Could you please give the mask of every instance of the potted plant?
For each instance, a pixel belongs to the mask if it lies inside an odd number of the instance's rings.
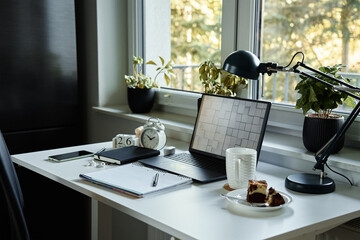
[[[199,71],[200,79],[204,88],[205,93],[222,95],[229,96],[236,96],[238,92],[242,89],[246,88],[248,86],[247,79],[231,74],[217,67],[212,61],[208,59],[202,63],[199,67]],[[199,109],[201,98],[198,98],[198,108]]]
[[[239,90],[246,88],[248,86],[247,79],[233,75],[221,69],[216,67],[214,63],[210,60],[206,60],[200,65],[199,69],[200,79],[204,87],[204,92],[206,93],[223,95],[230,96],[236,96]]]
[[[354,99],[346,94],[341,92],[336,91],[320,82],[314,80],[308,77],[300,76],[301,79],[295,88],[301,96],[297,99],[295,109],[302,109],[305,116],[303,128],[303,142],[306,149],[312,152],[316,152],[322,148],[336,133],[340,128],[344,121],[344,116],[337,114],[333,114],[332,110],[338,107],[338,105],[344,103],[350,106],[354,107]],[[319,68],[320,71],[332,76],[345,82],[350,82],[350,80],[339,75],[338,72],[342,70],[342,65],[338,64],[333,66]],[[335,85],[340,85],[339,83],[318,74],[314,74],[315,77]],[[335,153],[341,150],[344,144],[344,137],[343,137],[332,153]],[[307,114],[309,110],[313,110],[315,113]]]
[[[161,60],[161,65],[158,65],[152,60],[146,63],[157,66],[156,70],[157,73],[153,81],[150,76],[144,75],[142,72],[142,68],[143,60],[139,55],[138,57],[134,56],[133,59],[133,69],[134,75],[132,76],[125,75],[128,93],[128,101],[129,107],[133,113],[146,113],[150,112],[153,106],[155,97],[155,93],[154,88],[159,86],[157,81],[157,77],[162,73],[167,85],[170,83],[171,78],[175,76],[175,74],[172,68],[174,63],[171,60],[165,64],[165,62],[163,58],[159,56],[160,62]]]

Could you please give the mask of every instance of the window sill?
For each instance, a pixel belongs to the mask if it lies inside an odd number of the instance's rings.
[[[302,139],[298,137],[279,134],[271,132],[266,132],[264,139],[262,150],[265,153],[276,153],[276,155],[280,155],[288,161],[297,158],[314,165],[316,160],[315,159],[314,154],[306,150],[302,143]],[[336,154],[330,155],[327,162],[329,166],[349,171],[352,171],[360,173],[360,162],[358,159],[359,150],[354,148],[344,147],[340,152]],[[307,170],[311,170],[311,168]]]
[[[149,119],[149,117],[159,118],[161,122],[165,127],[168,136],[177,139],[176,135],[179,135],[180,132],[182,136],[178,139],[183,141],[190,142],[191,136],[193,131],[193,127],[195,122],[195,118],[189,116],[167,112],[156,110],[151,111],[150,113],[142,114],[133,114],[127,105],[122,105],[120,106],[98,107],[92,107],[95,111],[109,115],[121,118],[139,122],[144,123]]]
[[[262,148],[262,152],[260,160],[266,162],[288,168],[294,169],[300,171],[312,172],[312,168],[315,163],[314,153],[309,152],[304,148],[301,137],[277,133],[270,131],[266,131]],[[133,121],[138,121],[143,123],[150,117],[155,117],[160,119],[160,120],[165,126],[169,137],[190,143],[190,141],[195,121],[195,117],[155,110],[147,114],[135,114],[131,112],[127,105],[122,106],[106,107],[93,107],[94,110],[98,112]],[[344,147],[339,153],[331,155],[328,160],[329,166],[334,168],[349,177],[359,186],[360,179],[354,175],[360,173],[360,162],[358,159],[359,150],[354,148]],[[342,177],[338,177],[327,171],[331,177],[341,181],[345,181]],[[187,137],[183,137],[184,133]]]

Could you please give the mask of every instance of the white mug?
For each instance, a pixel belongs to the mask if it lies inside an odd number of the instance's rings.
[[[257,151],[253,149],[247,148],[236,147],[234,148],[230,148],[226,150],[226,173],[228,181],[229,186],[233,189],[237,189],[246,188],[248,185],[248,180],[255,179],[256,166],[257,158]]]

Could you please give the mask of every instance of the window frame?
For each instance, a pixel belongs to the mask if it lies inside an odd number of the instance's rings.
[[[253,27],[257,21],[255,11],[260,5],[261,0],[223,0],[223,12],[227,13],[222,15],[222,32],[221,55],[222,62],[230,53],[239,49],[245,49],[257,53],[258,45],[258,35],[256,38],[255,31],[256,31]],[[176,112],[188,115],[190,110],[190,114],[196,110],[196,101],[202,93],[198,93],[187,91],[181,91],[165,87],[158,90],[157,95],[156,102],[159,107],[165,111],[174,111],[171,109],[176,109]],[[129,12],[132,13],[129,20],[129,26],[133,31],[131,40],[129,39],[130,46],[129,55],[132,56],[131,53],[135,53],[144,55],[144,52],[141,52],[139,46],[143,46],[145,45],[141,43],[141,41],[139,32],[144,30],[140,28],[145,24],[138,25],[130,23],[140,22],[140,15],[144,12],[141,8],[143,0],[133,1],[129,0]],[[257,97],[257,81],[250,81],[248,91],[245,96],[253,99]],[[140,45],[138,46],[133,44],[137,42]],[[168,101],[171,99],[176,99],[176,102],[172,100]],[[129,66],[129,70],[131,71],[131,66]]]
[[[239,49],[248,50],[256,54],[261,60],[262,30],[261,28],[262,24],[261,12],[264,7],[263,0],[223,0],[223,12],[227,12],[222,16],[222,35],[221,56],[222,62],[230,53]],[[166,88],[162,88],[157,91],[156,105],[158,109],[167,112],[171,112],[196,117],[197,107],[197,100],[201,95],[201,93],[190,92]],[[301,110],[297,110],[292,107],[273,103],[269,118],[267,131],[294,136],[302,138],[302,127],[304,117]],[[136,23],[140,19],[136,18],[140,15],[142,0],[135,0],[137,1],[128,0],[129,13],[129,31],[132,31],[129,41],[129,57],[140,53],[141,44],[139,31],[142,31]],[[347,133],[347,145],[354,146],[360,142],[360,137],[355,133],[360,131],[360,122],[358,117]],[[260,81],[250,81],[247,96],[250,98],[255,99],[260,96]],[[130,72],[132,67],[130,61],[129,66]]]

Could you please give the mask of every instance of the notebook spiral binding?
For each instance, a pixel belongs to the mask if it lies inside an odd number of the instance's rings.
[[[131,163],[131,164],[142,167],[150,168],[157,172],[165,174],[170,172],[168,172],[168,171],[156,168],[154,168],[147,166],[140,162],[135,162]],[[192,179],[188,177],[182,175],[176,174],[177,175],[187,179]]]

